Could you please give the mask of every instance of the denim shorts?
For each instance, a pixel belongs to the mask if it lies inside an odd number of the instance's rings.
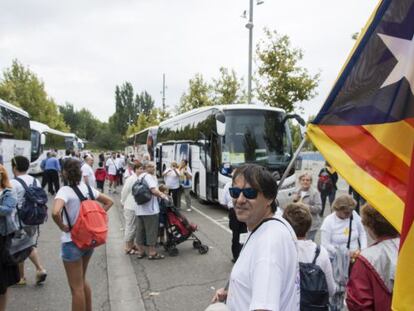
[[[91,256],[93,252],[93,247],[92,249],[82,250],[77,247],[73,242],[65,242],[67,243],[62,243],[61,250],[61,257],[63,261],[70,262],[78,261],[80,259],[85,256]]]

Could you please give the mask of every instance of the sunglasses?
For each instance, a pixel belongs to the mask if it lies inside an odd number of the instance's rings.
[[[252,188],[243,188],[243,189],[236,187],[230,187],[229,190],[230,196],[234,199],[240,198],[239,197],[241,192],[243,195],[246,199],[254,199],[257,197],[258,193],[258,191]]]

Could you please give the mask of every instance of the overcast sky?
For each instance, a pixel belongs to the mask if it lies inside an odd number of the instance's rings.
[[[157,106],[161,106],[162,74],[166,73],[166,104],[171,107],[176,106],[182,93],[188,88],[188,80],[199,72],[209,81],[218,75],[221,66],[234,69],[239,77],[247,77],[248,43],[248,31],[244,26],[248,21],[240,17],[244,10],[248,10],[249,0],[73,0],[67,1],[45,0],[0,0],[0,71],[9,67],[15,58],[33,71],[44,81],[47,93],[55,99],[58,104],[71,103],[78,109],[84,107],[90,110],[95,116],[104,121],[115,111],[114,98],[114,87],[130,80],[136,92],[147,90],[155,100]],[[293,46],[304,50],[304,58],[301,64],[313,74],[321,71],[321,80],[318,90],[319,95],[308,103],[303,103],[306,116],[317,113],[334,82],[353,45],[352,34],[361,30],[376,5],[376,0],[266,0],[261,6],[254,5],[254,43],[263,36],[263,27],[290,36]]]

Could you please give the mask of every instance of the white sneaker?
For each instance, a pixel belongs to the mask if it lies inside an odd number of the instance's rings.
[[[187,212],[191,212],[193,210],[191,209],[187,209]]]

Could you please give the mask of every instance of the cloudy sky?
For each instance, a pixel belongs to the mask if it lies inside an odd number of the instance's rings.
[[[243,11],[248,9],[249,0],[77,0],[66,1],[45,0],[0,0],[0,71],[9,67],[15,58],[35,72],[44,81],[48,94],[60,104],[70,102],[78,109],[85,107],[104,122],[115,111],[114,100],[114,88],[126,81],[130,81],[136,91],[147,90],[155,100],[157,106],[161,105],[162,75],[166,73],[166,104],[171,107],[175,106],[188,86],[188,81],[196,73],[202,73],[207,80],[218,77],[219,67],[223,66],[234,69],[240,77],[247,77],[248,43],[248,31],[244,26],[247,21],[241,17]],[[264,27],[290,36],[293,46],[304,50],[304,58],[301,64],[313,74],[321,71],[321,80],[317,97],[308,103],[303,103],[305,116],[317,113],[334,82],[353,45],[352,34],[361,30],[376,5],[377,0],[266,0],[261,6],[254,5],[254,43],[263,36]]]

